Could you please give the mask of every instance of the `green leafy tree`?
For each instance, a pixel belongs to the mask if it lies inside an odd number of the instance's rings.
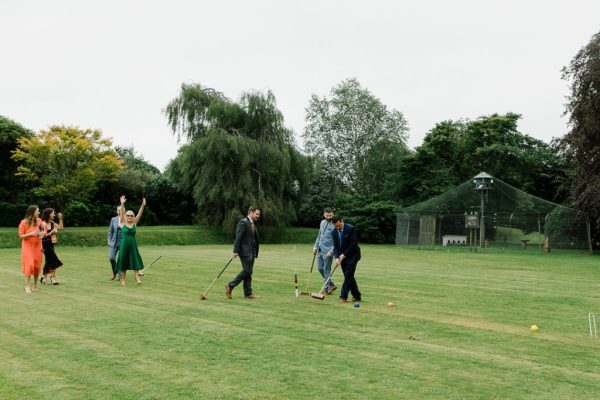
[[[116,181],[123,167],[123,163],[111,147],[111,139],[103,138],[101,131],[89,129],[82,130],[75,127],[53,126],[47,130],[41,131],[39,135],[20,138],[18,148],[13,152],[12,159],[19,163],[17,174],[35,185],[33,192],[49,204],[62,209],[71,201],[77,200],[82,203],[87,203],[95,193],[100,182],[105,181]]]
[[[296,219],[296,204],[306,183],[305,172],[307,164],[294,145],[291,131],[284,126],[282,113],[277,109],[275,99],[271,91],[264,94],[257,92],[244,93],[237,104],[216,91],[197,84],[184,84],[178,97],[167,105],[165,112],[174,133],[187,139],[187,144],[181,147],[177,157],[170,166],[170,176],[178,183],[179,189],[191,193],[198,210],[197,216],[200,221],[213,225],[220,225],[229,228],[245,213],[249,204],[256,204],[263,209],[265,225],[279,226],[286,225]]]
[[[15,200],[10,198],[18,193],[22,192],[22,188],[20,188],[19,181],[15,176],[18,165],[11,157],[21,138],[29,138],[33,136],[33,132],[25,128],[18,123],[10,119],[0,115],[0,200]]]
[[[397,202],[386,200],[374,200],[369,194],[363,193],[339,193],[336,200],[336,212],[342,215],[345,222],[349,222],[357,227],[361,241],[375,243],[393,243],[395,239],[396,225],[396,217],[394,211],[397,207]]]
[[[336,181],[326,168],[323,167],[321,160],[309,156],[308,161],[308,167],[306,171],[307,184],[306,188],[301,195],[299,202],[297,226],[316,227],[323,217],[323,209],[326,207],[333,207],[336,203],[337,190],[335,184]]]
[[[396,110],[390,109],[366,89],[355,79],[347,79],[332,89],[329,97],[320,97],[313,95],[306,110],[304,136],[306,153],[322,160],[324,165],[329,169],[339,185],[355,191],[365,190],[372,177],[372,157],[376,154],[371,150],[383,144],[394,144],[404,147],[408,130],[407,123],[402,113]]]
[[[499,178],[517,188],[545,199],[559,201],[556,195],[567,177],[564,158],[555,152],[550,145],[519,132],[517,126],[520,115],[510,113],[503,115],[495,114],[478,118],[473,121],[445,121],[437,124],[426,136],[422,145],[404,160],[400,182],[402,187],[401,196],[407,204],[412,204],[438,195],[483,171]]]
[[[148,182],[161,174],[159,169],[147,162],[141,155],[137,154],[133,147],[123,147],[117,146],[115,149],[117,155],[123,161],[124,167],[121,172],[115,185],[117,192],[122,193],[126,193],[129,198],[134,201],[141,201],[144,196]],[[153,208],[149,204],[149,209]]]
[[[19,123],[8,118],[0,115],[0,226],[13,226],[17,224],[22,217],[29,201],[33,200],[27,194],[30,188],[25,181],[15,175],[17,171],[18,163],[11,159],[12,153],[17,147],[19,139],[33,136],[33,132],[25,128]]]
[[[184,193],[177,189],[177,185],[171,180],[166,172],[162,174],[153,176],[146,184],[145,189],[146,196],[151,202],[148,207],[154,214],[158,223],[172,225],[190,225],[194,220],[195,207],[193,199],[188,193]]]
[[[163,221],[155,214],[158,199],[152,198],[148,192],[148,186],[154,179],[160,179],[161,174],[159,169],[154,166],[144,159],[143,156],[137,153],[133,146],[126,147],[116,146],[114,149],[115,153],[121,162],[123,166],[116,180],[104,181],[98,183],[98,190],[87,206],[99,211],[96,215],[90,215],[86,220],[86,224],[101,225],[106,224],[107,215],[113,215],[115,208],[119,203],[119,196],[124,193],[132,204],[139,204],[145,196],[148,198],[148,202],[142,223],[145,225],[152,225],[169,222]],[[159,194],[153,191],[152,195],[156,196]]]
[[[565,113],[569,116],[570,131],[564,137],[556,142],[557,148],[567,157],[573,176],[570,186],[571,200],[576,207],[590,215],[597,217],[597,223],[600,228],[600,90],[600,31],[592,37],[589,43],[578,52],[567,67],[563,68],[563,78],[570,83],[571,93],[568,100]]]

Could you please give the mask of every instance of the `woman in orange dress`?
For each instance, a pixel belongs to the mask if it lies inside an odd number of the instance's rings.
[[[28,207],[25,217],[21,222],[19,226],[19,236],[22,240],[22,270],[25,277],[25,292],[30,293],[37,290],[37,280],[41,271],[42,257],[43,253],[42,246],[42,238],[44,235],[44,229],[42,221],[39,217],[40,211],[37,206],[33,205]],[[33,290],[30,285],[30,280],[32,275],[34,276],[33,285]]]

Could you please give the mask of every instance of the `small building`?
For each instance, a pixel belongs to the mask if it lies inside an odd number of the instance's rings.
[[[443,246],[454,245],[462,245],[466,246],[467,244],[467,236],[465,235],[444,235],[442,238],[442,244]]]

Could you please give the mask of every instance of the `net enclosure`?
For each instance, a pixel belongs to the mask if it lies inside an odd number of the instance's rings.
[[[431,199],[403,208],[395,210],[397,219],[396,244],[401,246],[412,245],[421,248],[433,248],[437,246],[463,246],[471,248],[515,248],[545,251],[556,249],[578,249],[591,251],[589,220],[575,210],[537,197],[520,190],[486,173],[482,172],[471,179]]]

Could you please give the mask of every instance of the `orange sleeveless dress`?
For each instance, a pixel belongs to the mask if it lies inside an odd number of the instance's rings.
[[[41,270],[43,252],[42,245],[42,240],[37,236],[30,236],[22,240],[22,249],[21,253],[22,261],[22,271],[25,276],[39,274]],[[38,218],[35,225],[27,226],[27,220],[23,219],[19,226],[19,236],[34,231],[39,231],[41,226],[43,231],[42,220]]]

